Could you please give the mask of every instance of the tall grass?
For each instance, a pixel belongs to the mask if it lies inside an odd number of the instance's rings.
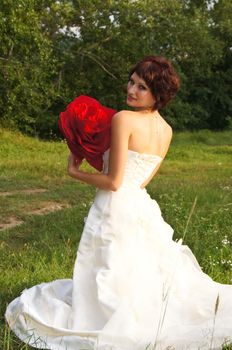
[[[65,142],[46,142],[1,129],[0,134],[0,184],[1,192],[11,192],[5,196],[0,196],[1,223],[7,223],[10,217],[23,222],[20,226],[0,231],[0,256],[1,271],[0,279],[1,323],[0,350],[23,350],[31,348],[20,342],[4,324],[4,314],[6,305],[24,289],[36,284],[60,278],[71,278],[78,245],[83,227],[83,219],[87,214],[95,194],[95,188],[76,182],[66,175],[66,165],[68,152]],[[232,132],[215,133],[207,131],[192,133],[175,133],[170,150],[158,173],[148,186],[148,191],[159,204],[165,219],[175,230],[174,239],[180,239],[187,226],[188,230],[185,236],[185,244],[189,245],[199,262],[203,270],[219,283],[232,283],[232,248],[231,225],[232,193],[232,148],[231,144]],[[49,203],[57,203],[65,205],[62,210],[43,215],[32,214]],[[196,196],[199,199],[189,221],[189,210]],[[38,188],[47,191],[29,194],[21,190]],[[86,163],[82,167],[89,169]]]

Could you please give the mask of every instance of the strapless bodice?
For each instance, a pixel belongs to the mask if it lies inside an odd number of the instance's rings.
[[[144,153],[140,153],[128,149],[128,155],[127,160],[125,166],[124,175],[121,187],[140,187],[149,177],[157,165],[159,163],[163,160],[160,156],[151,154]],[[108,173],[109,158],[109,154],[110,148],[103,154],[103,173]]]

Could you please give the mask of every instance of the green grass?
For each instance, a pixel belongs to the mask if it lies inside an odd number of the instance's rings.
[[[1,223],[7,223],[10,217],[24,222],[19,226],[0,231],[0,262],[2,271],[0,277],[1,323],[0,348],[4,350],[18,350],[29,349],[4,327],[4,314],[6,305],[24,289],[41,282],[61,278],[71,278],[77,249],[83,226],[83,221],[94,198],[95,188],[79,183],[68,177],[66,171],[68,151],[65,142],[45,142],[3,129],[0,132],[0,184],[1,192],[13,192],[7,196],[0,196]],[[175,230],[174,239],[182,237],[188,216],[195,198],[197,195],[197,203],[186,233],[184,244],[189,245],[204,271],[220,283],[232,283],[232,247],[231,224],[232,200],[232,131],[215,133],[205,130],[193,133],[187,132],[175,134],[168,154],[158,173],[147,187],[149,193],[160,205],[164,218]],[[43,215],[36,215],[32,212],[52,203],[66,206],[62,210]],[[37,188],[46,190],[45,192],[29,194],[20,191]],[[88,165],[84,164],[83,168],[88,169]]]

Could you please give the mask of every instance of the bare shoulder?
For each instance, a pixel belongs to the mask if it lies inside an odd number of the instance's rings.
[[[166,139],[171,139],[173,135],[173,131],[172,128],[163,117],[159,115],[160,123],[161,128],[163,136],[165,136],[168,138]]]
[[[112,121],[111,123],[113,128],[116,127],[124,126],[125,127],[130,127],[131,123],[131,118],[129,118],[131,112],[126,110],[123,110],[118,112],[113,116]]]
[[[126,110],[122,110],[120,111],[115,114],[114,115],[112,120],[121,120],[128,119],[128,118],[133,112]]]
[[[167,138],[171,140],[173,135],[173,131],[171,126],[167,123],[167,125],[165,127],[165,133],[167,137]]]
[[[160,141],[160,153],[162,158],[164,159],[167,153],[170,146],[171,141],[173,136],[173,131],[171,126],[167,123],[163,117],[161,117],[160,122],[160,131],[159,135]]]

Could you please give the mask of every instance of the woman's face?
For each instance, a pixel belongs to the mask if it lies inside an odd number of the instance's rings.
[[[152,109],[154,105],[155,101],[155,99],[145,81],[141,78],[134,72],[131,76],[128,82],[127,87],[127,105],[136,109]]]

